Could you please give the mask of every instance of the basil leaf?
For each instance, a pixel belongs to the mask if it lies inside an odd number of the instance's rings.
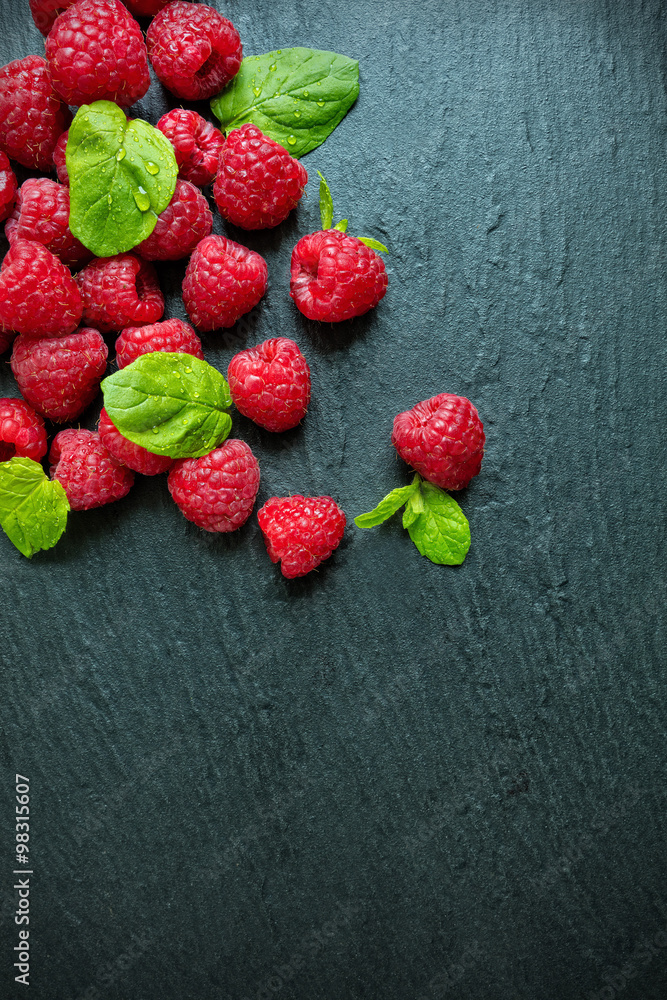
[[[131,364],[103,380],[101,384],[105,408],[111,420],[123,436],[153,453],[174,458],[200,457],[210,452],[226,439],[231,429],[231,419],[226,410],[232,405],[227,381],[218,371],[206,362],[185,353],[156,352],[141,356]]]
[[[29,559],[39,550],[45,550],[54,546],[64,532],[70,507],[64,488],[59,482],[49,480],[40,464],[28,458],[16,457],[0,464],[0,525],[17,549]]]
[[[359,63],[355,60],[332,52],[296,47],[244,58],[238,73],[222,92],[211,100],[211,108],[220,121],[223,130],[228,131],[247,123],[255,124],[265,134],[285,147],[292,156],[299,157],[319,146],[331,133],[349,110],[359,94]]]
[[[150,235],[157,221],[157,217],[168,205],[174,193],[178,171],[172,145],[163,134],[146,122],[137,119],[128,122],[122,109],[110,101],[99,101],[80,107],[70,127],[66,151],[66,162],[70,184],[70,231],[97,256],[111,256],[131,249]]]
[[[377,251],[385,252],[389,252],[387,247],[381,243],[371,238],[361,237],[357,237],[359,241],[363,243],[370,248]]]
[[[319,169],[317,172],[320,178],[319,195],[319,199],[322,229],[325,230],[332,228],[333,220],[333,201],[329,186]]]
[[[357,516],[354,521],[358,528],[372,528],[382,523],[399,510],[412,496],[419,489],[418,476],[410,485],[392,490],[371,512]]]
[[[469,524],[460,507],[450,495],[427,481],[421,481],[422,498],[425,509],[407,527],[412,540],[421,554],[438,564],[457,565],[463,563],[471,542]]]

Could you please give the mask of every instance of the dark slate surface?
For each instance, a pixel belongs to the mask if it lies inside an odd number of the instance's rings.
[[[108,1000],[363,1000],[662,999],[667,986],[667,895],[664,842],[664,631],[665,109],[665,3],[660,0],[461,0],[230,3],[220,7],[239,26],[247,55],[297,43],[344,52],[361,61],[361,97],[338,131],[303,162],[329,178],[339,217],[391,246],[389,294],[372,316],[332,330],[303,321],[287,297],[288,261],[297,237],[318,227],[317,188],[280,231],[244,237],[269,262],[270,290],[241,328],[206,339],[208,359],[223,370],[237,349],[281,333],[296,338],[312,364],[314,404],[302,428],[276,439],[235,417],[235,431],[256,450],[262,469],[261,500],[286,492],[333,493],[351,519],[409,476],[388,443],[394,413],[442,390],[469,395],[485,420],[489,444],[481,474],[460,499],[472,525],[473,547],[463,568],[437,567],[420,558],[397,522],[365,534],[352,527],[331,563],[306,580],[287,583],[269,562],[254,518],[233,538],[208,536],[186,523],[169,498],[163,478],[139,481],[127,499],[105,510],[76,514],[57,549],[27,562],[1,537],[2,780],[2,996],[24,995],[11,982],[13,771],[30,775],[33,801],[32,995],[57,1000],[104,997]],[[2,0],[0,61],[43,50],[26,5]],[[185,315],[177,292],[183,267],[163,269],[169,315]],[[137,111],[154,122],[171,100],[156,84]],[[0,394],[18,394],[7,365],[2,365]]]

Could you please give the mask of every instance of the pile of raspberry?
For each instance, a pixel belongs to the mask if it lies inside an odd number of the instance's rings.
[[[211,7],[182,0],[29,0],[35,24],[45,36],[45,57],[31,55],[0,68],[0,213],[9,247],[0,269],[0,350],[11,351],[10,365],[23,399],[0,399],[0,461],[23,455],[40,462],[48,454],[51,476],[63,485],[73,510],[86,510],[123,498],[132,487],[136,475],[168,474],[168,490],[186,518],[207,532],[235,531],[249,519],[259,490],[259,464],[245,441],[230,439],[204,457],[173,460],[150,452],[124,438],[102,408],[96,431],[58,425],[75,423],[97,398],[112,342],[119,369],[152,351],[184,352],[204,358],[199,333],[229,328],[259,303],[267,287],[268,267],[262,256],[228,237],[213,234],[213,213],[203,188],[211,184],[214,203],[223,220],[242,231],[278,227],[297,206],[309,178],[304,166],[254,125],[246,124],[224,136],[196,110],[169,111],[155,125],[173,145],[179,175],[174,195],[151,235],[131,251],[97,259],[69,230],[69,183],[65,154],[72,107],[107,99],[127,109],[149,90],[149,60],[161,84],[182,101],[205,101],[221,91],[240,69],[243,46],[234,25]],[[309,318],[327,323],[349,320],[375,307],[386,292],[387,276],[381,257],[359,240],[333,229],[303,236],[293,250],[289,293],[298,309]],[[294,340],[277,337],[235,355],[228,366],[231,396],[239,412],[271,433],[282,433],[298,426],[307,412],[311,389],[309,365]],[[310,572],[332,553],[343,537],[346,517],[332,498],[299,496],[269,498],[257,515],[270,557],[290,579]],[[164,316],[165,303],[155,262],[187,260],[181,293],[189,322]],[[49,176],[29,177],[20,184],[10,161]],[[145,34],[135,17],[152,18]]]

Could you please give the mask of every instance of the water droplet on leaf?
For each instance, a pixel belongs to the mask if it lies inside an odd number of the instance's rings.
[[[320,100],[316,102],[319,107],[325,106],[324,105],[325,102],[321,100]]]
[[[294,116],[298,118],[301,117],[301,113],[299,110],[295,110],[294,112]]]
[[[287,139],[288,144],[293,145],[297,144],[296,143],[296,138],[294,135],[290,135]]]
[[[126,154],[126,149],[122,147],[117,151],[116,155],[116,159],[117,161],[121,161],[125,158]]]
[[[262,94],[261,88],[257,87],[253,87],[253,92],[256,97],[258,97]]]
[[[136,204],[140,211],[145,212],[149,210],[151,205],[149,196],[143,187],[139,186],[137,190],[132,192]]]
[[[273,64],[269,66],[270,71],[274,71],[277,69],[276,64]]]
[[[309,92],[308,90],[304,90],[303,92],[303,96],[307,98],[309,96]]]
[[[146,161],[145,165],[147,170],[151,175],[155,176],[159,171],[159,166],[151,161]]]

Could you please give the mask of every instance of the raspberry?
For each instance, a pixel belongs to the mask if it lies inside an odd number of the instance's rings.
[[[289,579],[304,576],[332,554],[342,539],[346,522],[346,516],[330,496],[311,497],[295,496],[269,499],[258,512],[258,521],[264,537],[270,559],[275,563],[280,560],[282,575]]]
[[[53,440],[49,455],[51,478],[59,481],[66,492],[72,510],[85,510],[101,506],[120,499],[128,493],[134,481],[134,472],[113,458],[102,443],[98,433],[83,429],[66,429],[58,433]]]
[[[183,283],[183,299],[190,319],[194,326],[204,331],[230,327],[243,315],[257,304],[266,290],[268,272],[266,262],[259,254],[222,236],[212,235],[201,241],[195,249],[187,266]]]
[[[150,84],[146,47],[140,27],[120,0],[79,0],[74,5],[60,14],[49,33],[45,44],[46,58],[54,88],[68,104],[79,106],[99,100],[113,101],[122,107],[129,107],[145,94]]]
[[[444,489],[457,490],[466,487],[474,476],[479,473],[484,451],[485,437],[482,423],[475,407],[467,398],[443,393],[419,403],[412,409],[398,414],[394,420],[392,441],[399,455],[425,479]]]
[[[39,462],[47,452],[47,439],[43,419],[23,400],[12,398],[1,398],[0,403],[0,461],[5,461],[15,457],[25,457]]]
[[[219,130],[194,111],[185,109],[174,109],[161,117],[155,127],[162,132],[171,143],[174,149],[180,177],[200,187],[210,183],[216,174],[220,151],[224,142],[224,138]]]
[[[32,240],[43,245],[68,266],[75,267],[89,261],[93,255],[69,230],[69,188],[47,178],[29,178],[20,187],[16,206],[5,226],[5,233],[11,246],[18,239]]]
[[[9,160],[5,153],[0,151],[0,222],[8,217],[12,210],[16,198],[18,187],[16,178],[11,168]]]
[[[53,164],[55,167],[58,178],[61,184],[69,186],[69,177],[66,164],[66,149],[69,133],[69,128],[59,136],[53,152]]]
[[[0,147],[8,156],[27,167],[45,172],[51,171],[53,151],[59,136],[70,125],[71,115],[69,109],[54,90],[47,69],[46,61],[41,57],[32,55],[9,63],[0,69]]]
[[[205,100],[217,94],[237,74],[242,58],[242,47],[239,35],[233,24],[210,6],[176,0],[165,7],[152,21],[147,33],[147,45],[150,60],[161,83],[177,97],[187,100]]]
[[[213,222],[212,214],[207,201],[199,189],[189,182],[179,179],[176,183],[176,188],[170,204],[158,217],[156,225],[150,236],[134,249],[146,260],[176,260],[190,255],[199,242],[211,233]]]
[[[72,421],[81,414],[97,395],[101,379],[105,375],[108,352],[106,344],[98,331],[90,328],[81,328],[74,333],[60,338],[34,338],[21,335],[15,340],[11,361],[11,367],[22,395],[39,414],[56,422]]]
[[[0,322],[5,328],[37,337],[59,337],[74,332],[82,316],[82,301],[78,288],[67,267],[40,243],[26,240],[16,240],[10,248],[3,261],[0,271]]]
[[[387,290],[387,276],[383,261],[375,252],[360,241],[337,230],[331,229],[310,234],[300,239],[292,252],[290,294],[300,312],[310,319],[328,322],[338,322],[362,315],[377,305]]]
[[[305,358],[294,341],[284,338],[269,339],[258,346],[238,353],[231,360],[228,370],[229,387],[233,402],[241,413],[269,431],[284,431],[294,427],[301,421],[307,411],[311,389],[310,370]]]
[[[255,125],[247,124],[230,132],[222,148],[213,192],[220,214],[234,225],[250,230],[274,227],[283,221],[300,200],[308,180],[306,169],[278,143],[268,138]]]
[[[98,432],[102,443],[111,455],[115,459],[134,471],[149,476],[157,475],[170,469],[173,464],[173,459],[148,452],[145,448],[130,441],[120,433],[110,419],[104,407],[100,415]]]
[[[132,363],[143,354],[161,351],[165,352],[188,353],[204,361],[204,356],[200,340],[190,324],[175,318],[140,327],[128,327],[122,330],[115,344],[117,366],[121,369]]]
[[[201,458],[188,458],[176,461],[168,476],[168,488],[174,500],[186,518],[205,530],[212,532],[229,532],[240,528],[250,516],[259,487],[260,473],[258,462],[247,444],[240,440],[228,439],[224,444]]]
[[[45,36],[49,33],[58,15],[64,10],[71,6],[77,0],[29,0],[29,4],[34,23],[40,32]]]
[[[84,320],[104,333],[120,330],[126,326],[150,324],[158,321],[164,312],[164,301],[154,266],[129,252],[108,258],[96,258],[75,277],[82,295]]]

